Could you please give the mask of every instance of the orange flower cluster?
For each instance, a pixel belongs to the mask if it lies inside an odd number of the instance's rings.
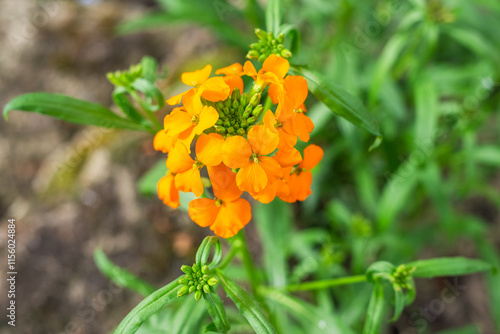
[[[157,133],[154,140],[155,149],[168,154],[166,165],[169,171],[158,183],[158,194],[165,204],[173,208],[179,207],[179,191],[192,192],[199,198],[190,201],[188,212],[193,221],[203,227],[210,227],[216,235],[226,238],[233,236],[251,220],[251,208],[249,202],[240,196],[246,191],[255,199],[263,203],[269,203],[277,197],[287,202],[304,201],[311,193],[312,175],[310,171],[322,159],[323,150],[315,145],[307,146],[302,155],[295,147],[298,139],[307,142],[314,127],[303,104],[308,94],[307,82],[303,77],[287,75],[289,64],[287,59],[271,54],[258,72],[249,60],[243,66],[237,63],[216,71],[220,76],[210,77],[213,68],[209,65],[202,69],[182,74],[182,83],[194,87],[166,101],[171,105],[182,104],[165,117],[163,130]],[[253,77],[253,86],[245,94],[242,75]],[[274,106],[266,111],[260,103],[261,97],[266,94]],[[204,196],[206,187],[211,185],[214,199]],[[206,167],[210,183],[204,181],[200,173]],[[195,139],[194,155],[190,149]]]

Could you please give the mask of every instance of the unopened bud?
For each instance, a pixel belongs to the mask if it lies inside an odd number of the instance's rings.
[[[188,293],[189,287],[187,286],[183,286],[178,290],[177,297],[180,297]]]
[[[240,105],[246,106],[248,102],[248,98],[247,93],[243,93],[240,98]]]
[[[250,59],[254,59],[255,60],[259,58],[260,54],[257,50],[251,50],[247,53],[246,58]]]
[[[257,106],[258,105],[260,101],[261,95],[262,94],[258,93],[254,95],[253,95],[251,99],[249,104],[253,106]]]
[[[247,124],[250,125],[254,123],[255,123],[256,119],[256,117],[251,117],[247,119]]]
[[[199,300],[202,296],[202,292],[198,290],[197,290],[194,295],[195,300],[198,301],[199,301]]]
[[[267,57],[267,55],[265,54],[261,54],[258,58],[258,60],[257,58],[258,62],[264,62]]]
[[[193,264],[192,268],[193,272],[198,273],[200,270],[199,266],[197,264]]]
[[[206,293],[210,293],[210,286],[208,285],[203,285],[203,291]]]
[[[284,49],[280,51],[282,52],[280,53],[283,58],[288,58],[292,56],[292,54],[288,49]]]
[[[259,117],[259,116],[263,110],[263,106],[262,105],[258,105],[254,110],[253,108],[252,115],[255,117]]]
[[[209,271],[209,269],[207,265],[203,265],[205,266],[202,266],[201,271],[203,274],[207,274]]]
[[[227,131],[225,127],[219,126],[217,127],[216,128],[216,132],[221,135],[226,135],[227,133]]]
[[[186,265],[182,265],[181,267],[181,271],[182,271],[187,274],[191,274],[193,270],[192,269],[191,267]]]
[[[255,31],[255,33],[259,39],[267,39],[268,35],[266,32],[260,29],[256,28]]]
[[[228,126],[227,131],[229,134],[234,134],[235,132],[234,128],[233,127],[229,127]]]
[[[207,283],[209,284],[207,285],[214,286],[218,283],[218,280],[214,277],[210,277],[212,278],[208,279]]]
[[[244,129],[240,128],[236,131],[237,136],[238,135],[243,136],[247,133],[246,132]]]

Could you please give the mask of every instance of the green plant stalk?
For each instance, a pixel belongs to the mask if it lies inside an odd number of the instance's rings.
[[[259,279],[256,274],[257,270],[254,264],[247,246],[246,238],[244,234],[244,230],[241,230],[235,237],[237,241],[241,243],[239,247],[239,252],[241,256],[244,266],[247,272],[248,277],[250,281],[252,292],[255,296],[258,296],[257,292],[260,284]]]
[[[161,130],[163,127],[161,124],[152,112],[142,101],[135,90],[130,90],[130,93],[133,98],[140,106],[144,111],[146,115],[150,120],[152,124],[155,129],[155,133]]]
[[[367,281],[366,275],[358,275],[346,277],[327,280],[323,280],[291,285],[286,286],[285,289],[289,291],[297,291],[314,290],[323,289],[335,286],[345,285],[358,283]]]

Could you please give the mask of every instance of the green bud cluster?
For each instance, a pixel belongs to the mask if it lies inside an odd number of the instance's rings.
[[[202,99],[202,103],[213,107],[217,110],[219,117],[214,127],[216,132],[224,136],[245,135],[261,114],[263,110],[263,106],[260,103],[261,94],[257,93],[250,97],[249,97],[247,93],[240,94],[239,88],[235,88],[230,96],[224,101],[220,101],[215,103]]]
[[[250,50],[246,56],[249,59],[254,59],[263,62],[269,55],[274,54],[280,56],[284,58],[289,58],[292,54],[289,50],[285,48],[284,43],[285,34],[281,34],[276,38],[272,32],[266,32],[256,28],[255,33],[260,41],[250,44]]]
[[[207,265],[201,267],[194,263],[192,267],[186,265],[182,265],[181,270],[187,275],[183,275],[178,281],[181,286],[177,294],[178,297],[189,294],[194,292],[194,298],[198,301],[204,293],[210,293],[211,287],[216,285],[218,282],[216,278],[210,275],[210,270]]]
[[[141,64],[138,64],[130,66],[129,70],[125,71],[117,71],[108,73],[107,76],[108,79],[113,85],[126,87],[130,85],[133,81],[142,76],[143,69]]]
[[[398,286],[402,289],[406,290],[410,290],[413,289],[412,283],[412,279],[411,274],[415,271],[416,267],[407,267],[407,266],[403,264],[394,269],[390,276],[390,281],[397,286]]]

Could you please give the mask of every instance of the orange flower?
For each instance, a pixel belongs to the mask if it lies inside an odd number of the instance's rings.
[[[323,151],[318,145],[310,145],[304,149],[304,159],[297,167],[293,167],[285,179],[288,185],[290,190],[289,194],[278,194],[279,198],[287,202],[304,201],[312,192],[310,188],[312,181],[312,173],[309,171],[316,166],[323,157]]]
[[[154,145],[154,149],[158,151],[162,151],[163,153],[167,153],[172,149],[173,145],[177,139],[178,136],[168,136],[165,130],[163,129],[156,133],[153,144]]]
[[[202,103],[198,101],[200,96],[206,99],[213,102],[224,100],[229,96],[230,89],[222,77],[215,77],[209,78],[212,69],[212,65],[206,65],[203,69],[192,72],[186,72],[182,74],[181,79],[183,83],[194,88],[174,96],[167,100],[167,104],[174,105],[179,104],[184,96],[194,98],[188,103],[184,102],[185,105],[193,103],[197,105]],[[191,93],[191,95],[187,95],[185,94]]]
[[[238,136],[227,137],[223,149],[223,160],[226,165],[231,168],[239,168],[236,178],[236,183],[241,190],[256,193],[264,189],[270,181],[272,182],[282,176],[281,166],[275,159],[265,156],[271,153],[276,149],[279,139],[276,129],[270,127],[265,125],[258,125],[252,127],[247,134],[248,142],[244,137]]]
[[[243,91],[243,81],[241,77],[244,73],[242,65],[238,63],[233,63],[235,64],[216,70],[215,74],[225,74],[224,80],[230,88],[230,95],[234,89],[238,88],[241,94]]]
[[[193,192],[198,198],[204,193],[204,187],[201,178],[200,171],[205,165],[210,166],[216,166],[220,164],[222,160],[220,154],[214,154],[214,152],[220,152],[223,142],[223,138],[218,134],[213,133],[208,135],[204,134],[197,140],[196,148],[197,160],[192,159],[184,145],[180,144],[176,144],[169,154],[166,164],[168,169],[172,172],[176,173],[175,180],[175,185],[180,191],[187,192]]]
[[[218,166],[209,168],[209,172],[214,192],[216,199],[202,198],[192,200],[189,204],[188,213],[195,223],[202,227],[210,226],[210,229],[217,235],[224,238],[228,238],[233,236],[249,222],[251,218],[251,209],[250,204],[246,200],[239,198],[241,191],[236,187],[235,174],[226,166],[221,164]]]
[[[213,107],[209,106],[204,106],[194,110],[194,107],[176,108],[168,115],[164,119],[164,128],[167,137],[170,137],[170,147],[172,147],[174,140],[182,143],[190,153],[191,142],[196,135],[200,135],[203,131],[215,125],[219,117],[219,115]]]
[[[175,185],[174,179],[176,175],[169,172],[167,172],[165,176],[160,179],[157,185],[157,190],[159,198],[163,201],[163,203],[169,206],[175,210],[180,204],[179,192]]]
[[[263,62],[263,66],[258,72],[250,61],[245,62],[244,67],[244,71],[245,75],[253,77],[255,81],[255,85],[253,89],[257,92],[261,92],[266,87],[270,84],[269,95],[272,100],[271,91],[282,91],[282,81],[289,69],[289,64],[286,59],[272,54]],[[274,104],[278,103],[273,101]]]

